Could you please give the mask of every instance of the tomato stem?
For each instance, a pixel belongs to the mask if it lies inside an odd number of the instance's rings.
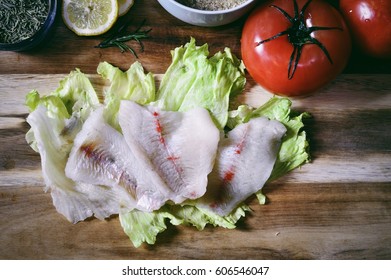
[[[339,27],[333,27],[315,26],[307,27],[305,19],[305,11],[313,0],[308,0],[300,11],[296,0],[293,0],[294,10],[294,16],[289,15],[286,11],[279,7],[275,5],[271,5],[270,7],[274,8],[282,14],[291,24],[287,29],[271,37],[261,41],[257,43],[257,46],[268,42],[283,36],[287,35],[289,41],[292,45],[293,49],[288,66],[288,80],[292,79],[294,75],[302,53],[303,46],[307,44],[313,44],[318,46],[326,56],[330,63],[333,64],[332,59],[326,47],[318,40],[311,35],[314,31],[337,30],[343,31],[343,29]]]

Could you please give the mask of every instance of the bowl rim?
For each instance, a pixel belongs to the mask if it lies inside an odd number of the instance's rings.
[[[46,33],[47,33],[50,28],[53,24],[55,20],[57,12],[58,2],[57,0],[48,0],[49,6],[47,16],[41,27],[30,37],[26,39],[12,43],[1,43],[0,41],[0,50],[22,50],[29,47],[30,43],[34,45],[35,40]]]
[[[187,11],[201,14],[210,15],[216,15],[223,14],[231,12],[234,12],[243,8],[250,4],[251,4],[257,1],[258,0],[247,0],[245,1],[241,4],[229,9],[217,10],[213,11],[209,10],[204,10],[192,8],[180,3],[175,0],[158,0],[159,2],[162,1],[167,1],[178,7]]]

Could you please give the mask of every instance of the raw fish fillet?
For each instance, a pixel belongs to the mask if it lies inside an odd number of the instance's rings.
[[[260,190],[268,179],[275,163],[280,146],[282,136],[286,133],[286,128],[280,122],[261,117],[252,119],[247,123],[241,124],[228,133],[226,138],[221,139],[219,145],[215,168],[210,175],[206,194],[196,202],[197,206],[211,211],[222,216],[228,215],[233,209],[250,196]]]
[[[42,172],[46,187],[46,191],[50,191],[53,200],[53,204],[58,212],[62,214],[71,222],[75,223],[91,216],[95,213],[97,217],[104,218],[107,214],[97,209],[87,196],[80,192],[76,188],[76,183],[67,177],[64,171],[70,150],[72,146],[72,135],[79,132],[81,128],[76,120],[70,119],[53,118],[49,117],[48,109],[45,106],[39,105],[36,110],[29,114],[26,121],[31,125],[41,158]]]
[[[164,111],[154,106],[141,106],[131,101],[121,101],[119,113],[119,123],[126,141],[139,161],[143,162],[145,166],[150,166],[159,174],[171,191],[170,200],[176,203],[180,203],[187,199],[195,199],[200,197],[205,193],[207,184],[207,176],[212,171],[216,155],[220,135],[219,131],[213,122],[207,110],[203,108],[198,108],[183,112]]]
[[[66,175],[71,179],[79,183],[78,185],[79,191],[83,192],[93,201],[103,201],[102,208],[106,203],[110,207],[112,214],[118,214],[122,209],[131,210],[135,208],[145,211],[150,211],[158,209],[166,202],[169,189],[164,189],[165,184],[157,174],[149,168],[145,168],[135,157],[125,140],[122,134],[106,123],[103,116],[103,107],[92,113],[85,123],[82,129],[75,139],[65,170]]]

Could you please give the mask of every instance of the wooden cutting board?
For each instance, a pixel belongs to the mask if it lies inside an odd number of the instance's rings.
[[[25,135],[30,126],[25,122],[28,112],[23,99],[32,88],[44,94],[57,88],[59,81],[76,66],[87,73],[100,92],[104,84],[95,73],[99,62],[105,60],[126,70],[136,58],[111,49],[101,50],[92,48],[101,38],[80,38],[65,28],[60,20],[51,41],[40,50],[29,53],[0,52],[0,259],[391,259],[391,73],[345,73],[313,96],[293,100],[293,110],[310,112],[312,117],[304,122],[310,143],[312,162],[265,186],[264,191],[268,198],[267,205],[259,205],[255,199],[250,199],[249,204],[253,211],[233,230],[209,227],[202,231],[189,227],[168,225],[168,229],[159,235],[156,245],[134,248],[120,226],[118,216],[105,221],[91,219],[74,225],[58,214],[52,204],[50,193],[45,194],[39,155],[26,144]],[[153,37],[145,42],[145,50],[138,59],[149,72],[162,74],[170,62],[169,50],[187,42],[190,35],[210,44],[211,54],[229,45],[235,54],[239,54],[240,22],[224,27],[207,29],[189,26],[168,15],[154,0],[137,2],[128,16],[137,22],[144,18],[153,29]],[[235,102],[258,106],[271,97],[249,77],[246,90]]]
[[[270,201],[265,205],[257,205],[256,200],[249,200],[254,212],[241,222],[237,230],[229,230],[209,227],[201,232],[189,227],[171,227],[159,236],[156,246],[144,246],[136,250],[123,232],[116,216],[107,221],[90,220],[73,226],[54,210],[49,192],[44,194],[39,155],[32,151],[23,137],[29,128],[25,121],[28,111],[24,104],[25,93],[30,89],[35,88],[44,93],[55,89],[63,75],[36,75],[0,75],[0,90],[4,102],[0,103],[1,159],[0,226],[1,258],[8,258],[202,258],[389,258],[391,245],[390,231],[391,227],[391,160],[390,127],[391,81],[389,75],[342,75],[321,93],[308,98],[294,101],[294,108],[299,111],[309,111],[313,116],[305,123],[311,146],[312,162],[265,187],[265,193]],[[252,85],[238,100],[256,106],[271,96],[256,85]],[[91,74],[92,81],[100,79]]]

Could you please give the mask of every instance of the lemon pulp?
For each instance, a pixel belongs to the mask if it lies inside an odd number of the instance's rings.
[[[91,36],[103,34],[109,30],[115,23],[118,17],[118,0],[63,0],[62,14],[64,21],[68,28],[75,32],[77,34],[83,36]]]

